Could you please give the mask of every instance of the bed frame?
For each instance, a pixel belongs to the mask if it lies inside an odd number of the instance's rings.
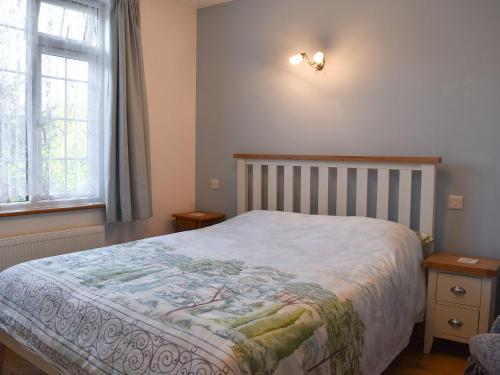
[[[234,154],[237,164],[237,208],[238,214],[254,209],[277,210],[280,205],[287,213],[296,211],[307,214],[316,213],[324,215],[333,214],[344,217],[350,212],[356,216],[369,216],[369,192],[376,189],[376,218],[390,220],[390,202],[397,201],[397,219],[391,219],[411,228],[412,217],[418,216],[418,224],[412,228],[428,235],[434,236],[435,191],[437,165],[442,162],[440,157],[340,156],[308,155],[240,154]],[[416,187],[420,189],[419,204],[411,204],[415,200],[411,189]],[[336,182],[331,184],[330,171],[336,171]],[[350,194],[355,196],[355,207],[347,207],[354,199],[349,199]],[[334,204],[330,205],[328,200],[335,195]],[[369,176],[376,173],[376,183]],[[328,209],[332,206],[336,206],[334,212]],[[283,202],[278,202],[278,197],[283,197]],[[267,203],[262,197],[267,194]],[[391,179],[391,173],[398,176]],[[397,189],[393,188],[396,183]]]
[[[349,210],[349,170],[355,170],[355,208],[350,210],[357,216],[369,216],[370,170],[376,172],[376,218],[389,220],[390,193],[394,191],[397,196],[397,222],[410,227],[413,210],[417,208],[419,216],[419,230],[430,235],[434,235],[434,221],[436,169],[442,159],[438,157],[395,157],[373,156],[331,156],[307,155],[234,154],[237,164],[237,206],[238,214],[254,209],[276,210],[282,205],[284,211],[293,212],[296,205],[297,211],[308,214],[315,212],[322,214],[348,215]],[[61,372],[35,353],[25,347],[0,329],[0,375],[3,364],[3,353],[6,346],[49,375],[61,375]],[[420,193],[419,205],[412,207],[412,192],[414,172],[421,175],[419,183]],[[398,190],[391,189],[391,170],[397,172]],[[329,207],[329,199],[336,189],[335,209],[332,213]],[[330,184],[330,173],[336,170],[336,184]],[[312,208],[311,202],[317,206]],[[283,200],[278,202],[280,196]]]
[[[28,349],[17,341],[11,336],[2,330],[0,330],[0,375],[3,375],[5,350],[8,348],[12,351],[16,353],[29,362],[34,366],[43,371],[49,375],[64,375],[58,369],[54,368],[51,364],[34,352]]]

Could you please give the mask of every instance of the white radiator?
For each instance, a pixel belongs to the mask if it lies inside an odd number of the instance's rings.
[[[0,239],[0,271],[5,269],[13,265],[31,260],[73,252],[105,246],[105,226],[92,226],[55,232],[30,235]]]

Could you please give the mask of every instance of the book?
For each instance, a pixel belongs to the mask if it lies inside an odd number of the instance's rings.
[[[475,264],[479,262],[479,259],[469,258],[461,257],[463,258],[459,258],[457,261],[460,263]]]

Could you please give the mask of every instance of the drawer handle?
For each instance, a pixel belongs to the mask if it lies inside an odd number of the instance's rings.
[[[453,318],[448,321],[448,324],[451,325],[451,326],[456,328],[461,327],[463,326],[463,322],[457,319]]]
[[[466,290],[462,287],[458,286],[455,286],[450,289],[450,290],[453,294],[458,295],[462,295],[466,294]]]

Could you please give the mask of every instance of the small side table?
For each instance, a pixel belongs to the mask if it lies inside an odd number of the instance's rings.
[[[225,220],[225,215],[221,213],[197,212],[189,212],[185,213],[177,213],[172,215],[176,220],[176,232],[198,229],[213,225],[221,222]]]
[[[458,259],[465,256],[443,253],[436,253],[424,260],[424,267],[428,269],[428,280],[427,303],[425,331],[424,353],[429,354],[431,350],[434,337],[437,337],[459,342],[468,343],[472,336],[488,332],[494,317],[497,277],[500,266],[500,261],[475,257],[479,261],[473,264],[458,262]]]

